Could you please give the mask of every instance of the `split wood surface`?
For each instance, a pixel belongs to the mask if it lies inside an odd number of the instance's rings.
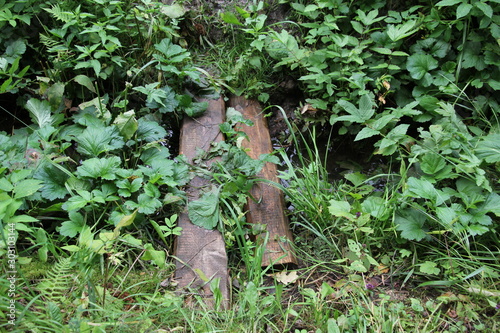
[[[247,222],[252,223],[264,224],[268,233],[268,237],[262,261],[262,266],[292,264],[296,264],[297,262],[291,246],[292,236],[289,226],[289,222],[284,210],[284,197],[282,191],[269,183],[261,182],[257,182],[253,187],[250,192],[252,196],[256,201],[249,199],[247,207]],[[238,130],[244,131],[247,135],[249,139],[242,142],[242,146],[246,149],[249,156],[254,159],[258,159],[261,154],[268,154],[273,151],[272,144],[267,123],[259,103],[256,101],[244,99],[244,97],[232,96],[229,101],[228,106],[233,108],[242,113],[243,117],[252,121],[255,125],[251,126],[241,125]],[[266,163],[261,171],[256,177],[276,183],[280,183],[277,177],[277,165],[270,163]],[[257,237],[258,242],[263,243],[266,241],[266,234],[264,233]]]
[[[192,224],[188,216],[187,207],[179,218],[178,226],[182,228],[181,235],[177,237],[175,244],[175,254],[177,259],[175,278],[180,289],[188,288],[199,293],[204,297],[207,304],[213,304],[213,295],[210,289],[210,282],[216,278],[220,279],[219,286],[223,300],[222,305],[227,308],[229,303],[229,295],[227,257],[223,235],[217,230],[209,230]],[[192,163],[199,149],[206,151],[210,149],[212,142],[222,141],[223,137],[218,126],[225,121],[225,108],[223,98],[215,99],[201,99],[209,103],[208,109],[202,116],[195,119],[185,118],[181,129],[180,144],[180,153],[186,156],[188,163]],[[210,184],[209,180],[197,176],[190,181],[186,190],[189,201],[197,200],[200,195],[200,190]],[[211,281],[204,281],[205,277]]]

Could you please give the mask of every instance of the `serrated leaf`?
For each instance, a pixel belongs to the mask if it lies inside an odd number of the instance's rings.
[[[453,6],[454,5],[462,2],[462,0],[440,0],[436,5],[436,6],[441,7]]]
[[[69,193],[65,185],[65,184],[69,177],[68,175],[57,167],[51,164],[49,164],[42,167],[39,167],[36,171],[34,178],[43,181],[43,186],[41,189],[41,193],[43,198],[50,200],[62,199]]]
[[[481,159],[482,159],[488,163],[493,163],[500,162],[500,134],[489,134],[481,139],[478,144],[476,150],[476,156]]]
[[[364,139],[380,134],[380,132],[374,129],[368,127],[364,127],[356,136],[354,140],[355,141],[363,140]]]
[[[419,267],[420,272],[427,274],[433,275],[437,275],[440,273],[440,269],[438,268],[436,263],[430,261],[426,261],[422,264],[420,264],[420,269]]]
[[[85,155],[96,157],[103,153],[118,149],[123,147],[124,143],[123,139],[120,135],[116,126],[105,127],[89,126],[80,135],[74,138],[78,144],[77,151]]]
[[[160,126],[157,122],[149,121],[145,120],[144,118],[140,118],[138,122],[137,137],[138,141],[143,141],[150,142],[159,140],[164,138],[167,134],[164,128]]]
[[[401,231],[401,237],[410,240],[414,240],[419,241],[427,237],[426,231],[424,228],[424,224],[426,220],[425,215],[416,210],[412,209],[407,209],[396,214],[395,218],[396,230]]]
[[[363,202],[361,206],[364,212],[369,214],[374,217],[382,221],[386,220],[390,217],[391,213],[391,209],[388,207],[384,198],[373,196],[368,196]]]
[[[81,177],[92,178],[96,179],[101,178],[108,180],[112,180],[116,179],[116,173],[119,168],[121,163],[121,159],[117,156],[113,156],[105,158],[93,158],[83,161],[82,165],[77,168],[76,174]]]
[[[423,156],[422,157],[420,161],[420,166],[423,172],[427,174],[432,175],[436,174],[440,171],[446,166],[446,162],[445,158],[441,155],[432,152],[428,152]]]
[[[188,209],[188,215],[192,223],[198,226],[209,230],[214,229],[217,225],[219,221],[219,188],[214,188],[209,192],[205,193],[197,200],[189,202],[187,207]]]
[[[431,182],[425,179],[418,179],[414,177],[410,177],[407,182],[408,190],[411,194],[421,198],[427,199],[435,201],[437,196],[437,191],[434,186]]]
[[[330,200],[329,202],[329,206],[328,208],[330,213],[334,216],[340,217],[353,218],[353,216],[350,212],[351,208],[349,202],[345,201],[334,200]]]
[[[153,246],[150,244],[145,244],[144,247],[146,251],[145,252],[141,259],[146,260],[151,260],[160,268],[161,268],[165,267],[166,263],[166,256],[165,251],[154,250]]]
[[[76,195],[71,197],[63,204],[62,208],[66,210],[67,211],[71,211],[80,209],[84,207],[91,201],[91,197],[90,192],[81,190],[77,192],[82,195]],[[84,195],[85,197],[81,196]]]
[[[14,195],[14,199],[18,199],[26,197],[31,195],[37,192],[43,185],[42,186],[42,181],[34,179],[26,179],[16,184],[13,191]]]
[[[414,54],[407,58],[407,69],[410,73],[411,77],[417,80],[421,79],[427,74],[438,66],[438,61],[430,55],[426,54]]]
[[[347,101],[342,99],[337,102],[349,115],[340,116],[334,120],[336,121],[349,121],[359,123],[363,123],[370,119],[374,115],[375,111],[374,108],[375,104],[368,94],[364,94],[366,95],[361,96],[359,102],[359,108],[355,106],[351,103]]]

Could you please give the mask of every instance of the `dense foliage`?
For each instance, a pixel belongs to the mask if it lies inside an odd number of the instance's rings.
[[[70,1],[0,0],[0,107],[8,122],[0,125],[0,254],[6,258],[17,248],[15,264],[6,259],[0,282],[0,306],[7,308],[10,301],[8,267],[18,267],[16,327],[21,331],[140,331],[178,328],[185,331],[229,330],[347,332],[374,331],[456,331],[497,329],[500,265],[499,261],[500,85],[500,2],[483,0],[401,1],[284,0],[269,3],[254,1],[246,7],[234,5],[215,15],[208,6],[182,1],[169,5],[149,0],[98,0]],[[195,168],[176,155],[177,133],[181,117],[201,115],[207,104],[196,102],[194,95],[225,90],[255,97],[264,102],[273,101],[286,80],[294,82],[304,99],[295,112],[283,112],[288,138],[300,154],[294,159],[281,149],[278,153],[284,170],[280,175],[290,212],[304,283],[289,300],[284,300],[285,286],[297,282],[296,273],[274,275],[274,286],[264,284],[268,270],[260,268],[258,256],[262,249],[250,239],[251,228],[245,228],[243,204],[263,162],[279,163],[275,155],[252,161],[239,146],[241,134],[233,128],[239,122],[250,124],[231,108],[221,130],[227,138],[207,154],[221,156],[221,162],[207,170],[200,155]],[[188,204],[190,218],[199,226],[224,230],[235,271],[235,311],[192,312],[181,307],[182,300],[160,281],[172,274],[173,237],[183,231],[175,223],[186,202],[183,188],[195,173],[210,177],[214,183],[199,200]],[[383,161],[376,171],[351,166],[335,181],[329,173],[327,153],[340,142],[369,151]],[[403,286],[449,288],[435,298],[413,294],[409,300],[394,300],[376,279],[387,276]],[[276,21],[272,13],[278,9],[287,11],[286,19]],[[4,313],[7,329],[13,327]]]

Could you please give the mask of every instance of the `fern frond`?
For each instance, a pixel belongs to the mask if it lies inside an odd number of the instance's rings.
[[[72,269],[71,257],[60,259],[47,274],[44,281],[39,284],[38,288],[45,298],[47,302],[53,302],[63,304],[68,301],[67,294],[73,284],[73,279],[74,277]]]
[[[54,4],[51,8],[44,8],[44,10],[53,15],[56,19],[65,22],[63,23],[68,23],[72,21],[76,16],[73,12],[63,11],[58,4]]]

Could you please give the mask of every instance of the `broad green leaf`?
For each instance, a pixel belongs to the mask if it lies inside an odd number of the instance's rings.
[[[8,219],[8,222],[10,223],[14,223],[29,222],[27,223],[34,222],[38,222],[39,220],[31,216],[27,215],[16,215]]]
[[[336,121],[349,121],[359,123],[363,123],[370,119],[374,115],[375,111],[374,108],[375,104],[369,94],[365,94],[360,97],[359,103],[359,108],[355,106],[351,103],[347,101],[342,99],[337,102],[349,115],[340,116],[334,120]]]
[[[489,134],[481,139],[478,144],[476,150],[476,156],[481,159],[482,159],[488,163],[493,163],[500,162],[500,134]]]
[[[11,192],[14,188],[10,181],[5,178],[0,178],[0,190],[7,192]]]
[[[122,148],[124,144],[123,138],[120,135],[116,126],[103,127],[90,126],[85,129],[82,134],[74,138],[78,144],[77,151],[85,155],[96,157],[103,153]]]
[[[37,124],[41,128],[52,125],[54,122],[52,115],[50,103],[47,101],[41,101],[34,98],[30,98],[26,104],[26,107],[30,113],[30,117],[32,118],[33,122]]]
[[[138,123],[135,118],[135,114],[134,109],[126,112],[119,114],[115,119],[113,123],[117,126],[121,135],[127,140],[133,137],[136,132],[138,128]]]
[[[225,12],[220,14],[223,21],[227,23],[232,24],[243,26],[243,25],[238,19],[235,14],[234,14],[230,12]]]
[[[80,209],[84,207],[91,201],[91,197],[90,192],[81,190],[83,191],[79,191],[77,192],[81,195],[76,195],[71,197],[63,204],[62,208],[66,210],[67,211],[71,211]],[[85,197],[81,196],[85,194]]]
[[[437,191],[434,186],[431,182],[425,179],[418,179],[414,177],[410,177],[407,182],[408,190],[413,195],[417,196],[417,197],[435,201],[437,197]]]
[[[75,237],[78,233],[82,231],[85,224],[85,220],[82,214],[79,213],[75,211],[71,211],[70,210],[69,215],[70,220],[62,223],[60,229],[59,227],[59,232],[62,236],[66,236],[71,238]]]
[[[68,174],[61,170],[62,166],[50,164],[48,164],[39,167],[36,171],[34,178],[43,181],[43,186],[41,189],[41,193],[43,198],[50,200],[62,199],[69,193],[65,185],[65,184],[69,177]]]
[[[422,240],[427,237],[426,228],[424,228],[424,224],[426,220],[425,215],[414,209],[407,209],[396,214],[395,219],[396,229],[401,232],[401,237],[410,240],[414,240],[418,241]]]
[[[122,218],[116,226],[113,232],[113,239],[119,238],[118,237],[120,233],[120,229],[127,226],[131,225],[134,221],[136,217],[138,210],[136,209],[132,214],[123,216]]]
[[[345,217],[351,219],[355,217],[350,213],[351,207],[349,203],[350,202],[344,201],[334,200],[330,200],[329,202],[329,206],[328,208],[330,213],[334,216],[341,217]]]
[[[466,2],[462,2],[457,8],[456,14],[456,18],[459,19],[468,15],[473,7],[472,5]]]
[[[138,196],[137,201],[138,202],[135,202],[130,200],[125,202],[125,204],[128,208],[133,209],[138,209],[139,214],[140,213],[147,214],[152,214],[156,212],[162,205],[161,201],[156,198],[153,198],[149,196],[144,193],[143,193]]]
[[[23,39],[17,39],[17,40],[5,43],[8,45],[5,50],[5,55],[12,58],[16,58],[24,54],[26,50],[26,41]]]
[[[438,67],[438,61],[430,55],[426,54],[414,54],[407,58],[407,69],[410,73],[411,77],[417,80],[422,79],[426,74],[430,75],[428,72]]]
[[[13,192],[14,194],[14,199],[18,199],[26,197],[31,195],[38,191],[43,185],[42,186],[42,181],[34,179],[25,179],[15,185]]]
[[[442,0],[435,4],[435,6],[440,7],[445,7],[452,6],[456,4],[460,3],[464,0]]]
[[[169,5],[165,5],[161,6],[160,11],[167,16],[172,19],[177,19],[183,16],[186,12],[186,10],[182,5],[173,3],[175,4]]]
[[[164,268],[166,264],[166,256],[165,251],[155,250],[151,244],[145,244],[144,247],[146,251],[145,252],[141,259],[146,260],[151,260],[160,268]]]
[[[380,131],[368,127],[364,127],[356,136],[354,140],[355,141],[363,140],[364,139],[380,134]]]
[[[200,227],[208,229],[214,229],[217,225],[219,221],[219,188],[215,188],[208,192],[203,194],[198,200],[192,201],[188,203],[188,215],[192,223]]]
[[[159,140],[164,138],[167,134],[165,129],[156,122],[150,121],[145,120],[144,118],[140,118],[138,122],[137,137],[138,141],[143,141],[150,142]]]
[[[207,109],[208,107],[208,102],[192,102],[190,106],[184,108],[184,112],[190,117],[198,117],[202,115]]]
[[[354,186],[358,186],[362,184],[366,181],[367,177],[366,175],[362,174],[359,172],[354,172],[350,173],[346,173],[348,174],[344,175],[344,178],[352,182]]]
[[[427,174],[432,175],[436,174],[440,171],[446,166],[446,162],[445,158],[441,155],[436,153],[430,152],[429,152],[422,156],[420,160],[420,166],[423,172]]]
[[[369,214],[374,217],[380,220],[385,221],[390,217],[391,213],[391,209],[387,205],[387,203],[385,199],[381,197],[372,196],[368,196],[363,202],[361,206],[364,212]]]
[[[78,75],[74,78],[75,82],[76,82],[90,90],[91,92],[96,93],[97,93],[93,83],[91,79],[88,76],[84,75]]]
[[[82,165],[77,168],[76,174],[81,177],[92,178],[96,179],[101,178],[108,180],[112,180],[116,179],[116,173],[119,168],[121,163],[121,159],[117,156],[113,156],[105,158],[93,158],[83,161]]]
[[[431,275],[437,275],[440,273],[440,269],[438,268],[436,263],[429,261],[425,261],[424,263],[420,264],[420,269],[419,267],[420,272]]]

